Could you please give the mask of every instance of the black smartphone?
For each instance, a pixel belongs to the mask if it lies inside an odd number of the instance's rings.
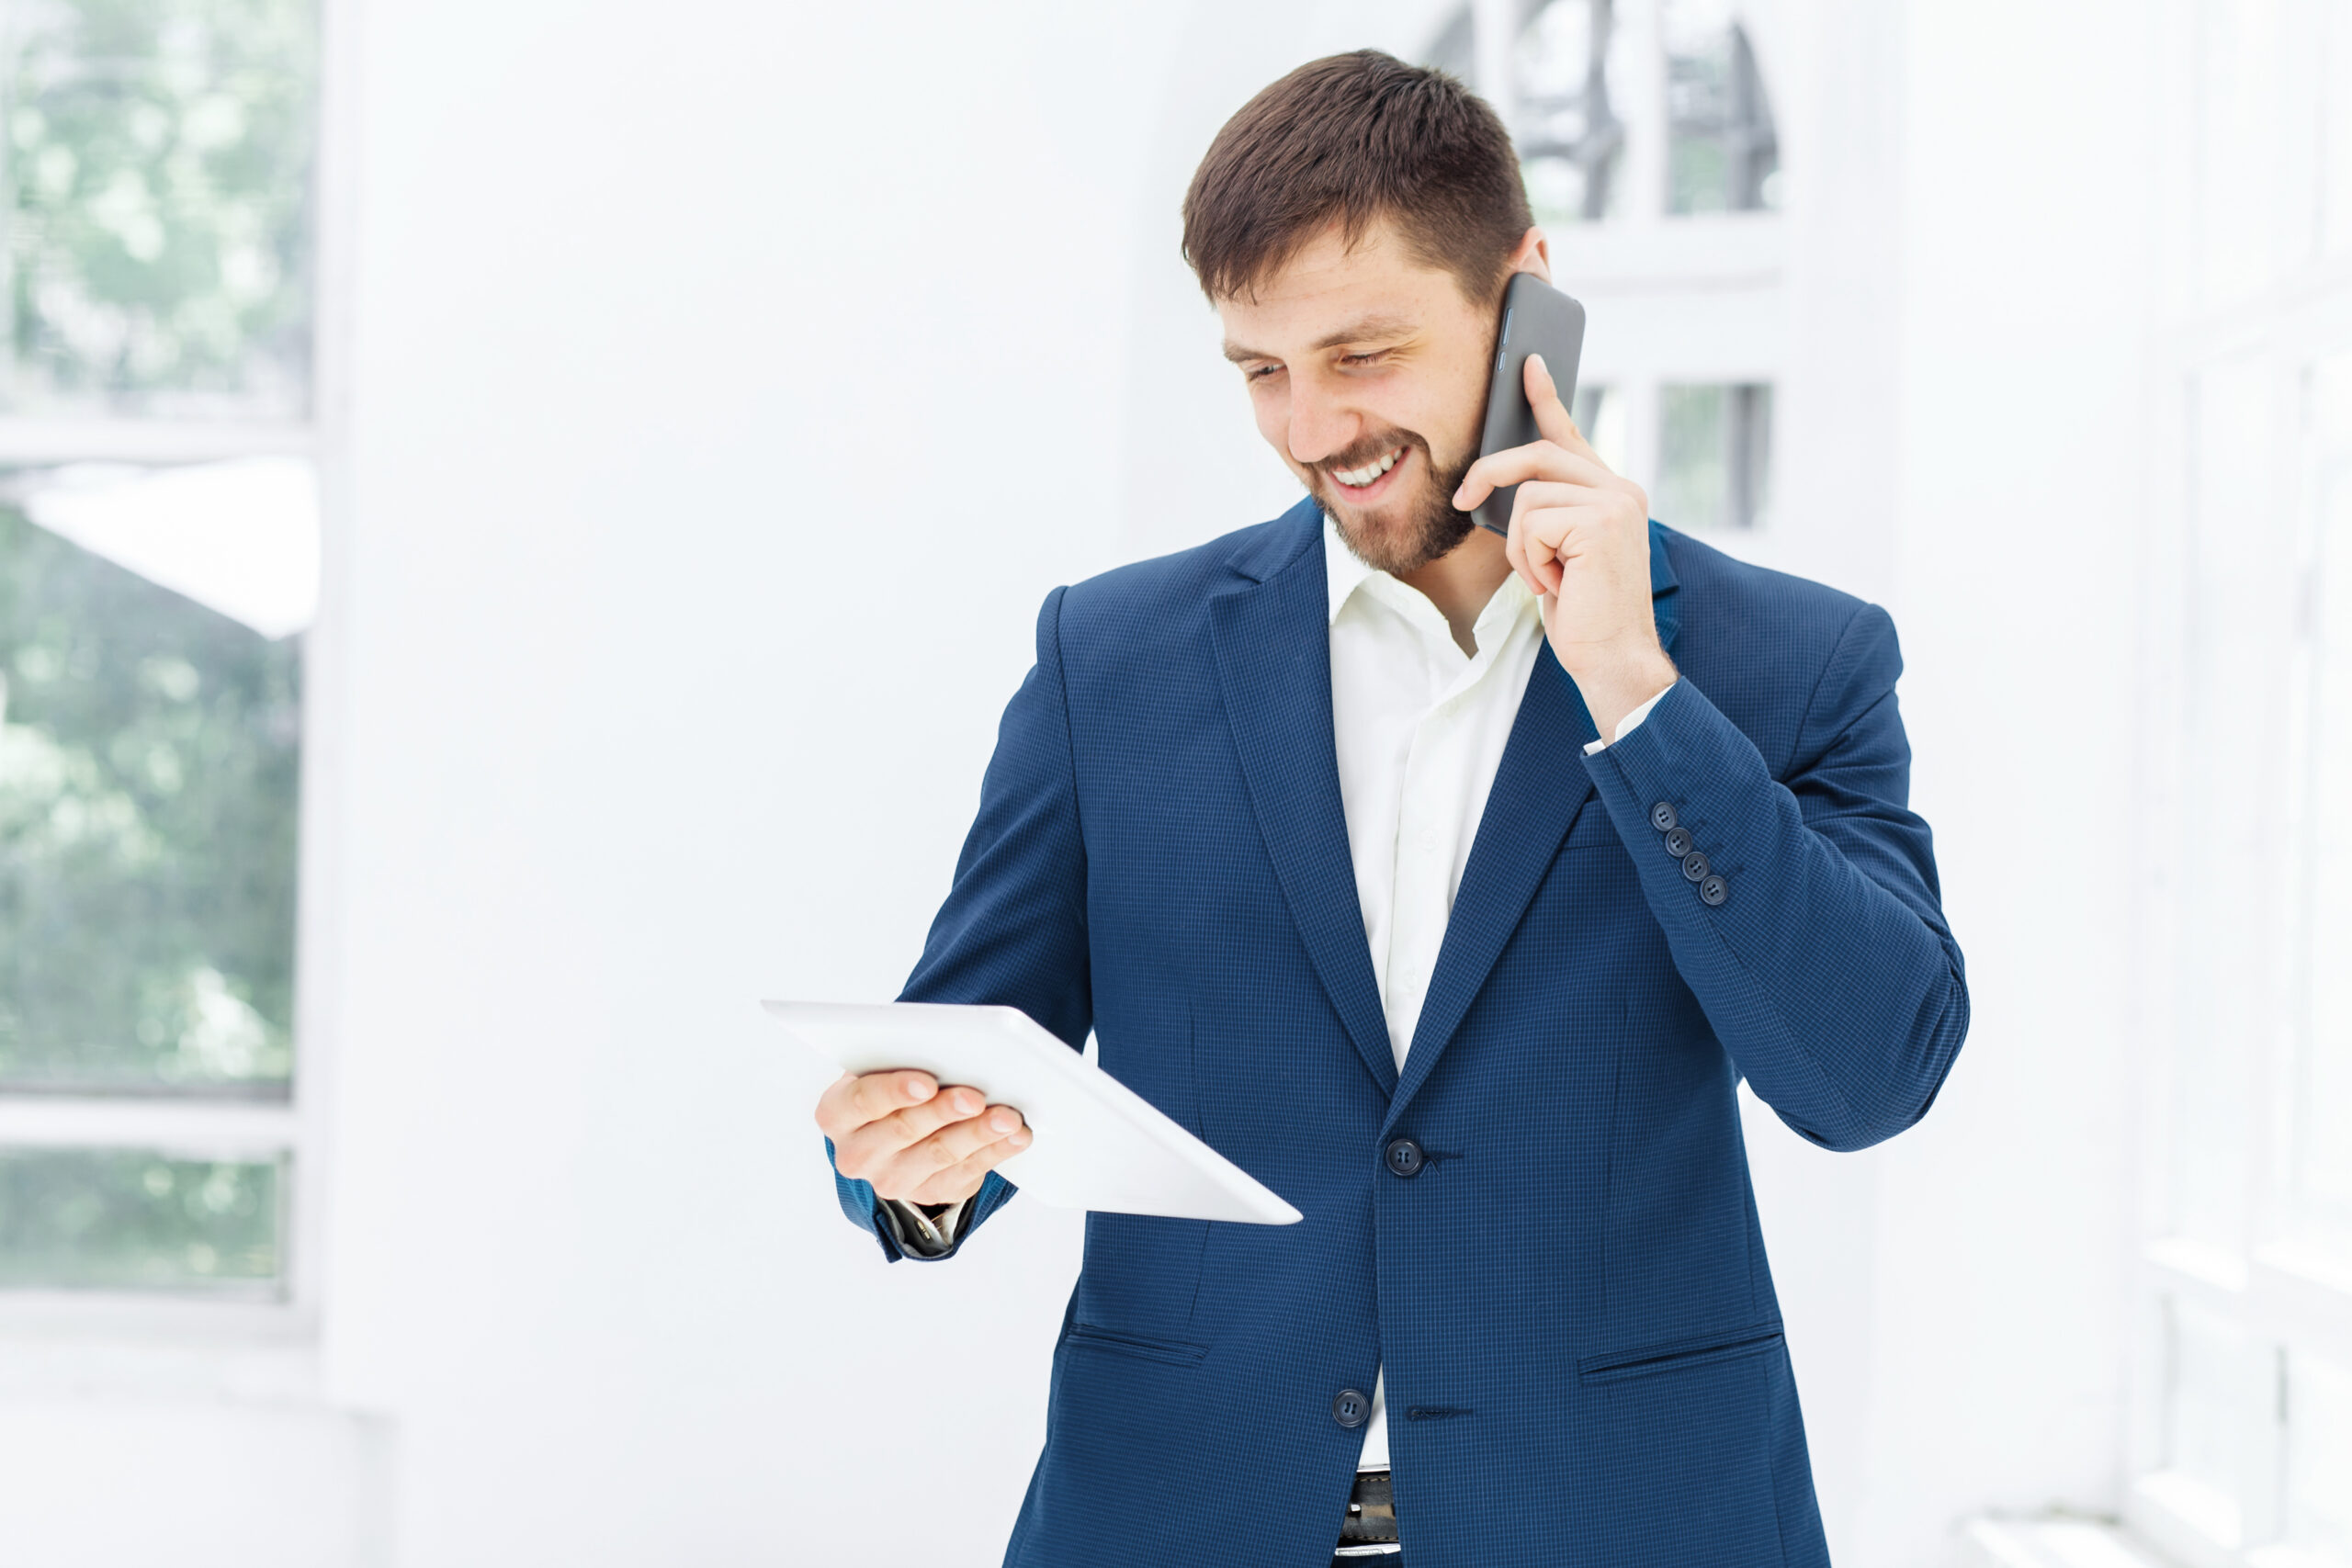
[[[1504,295],[1494,364],[1491,367],[1479,457],[1525,445],[1542,437],[1524,388],[1524,364],[1530,354],[1540,354],[1555,381],[1564,405],[1573,409],[1586,313],[1580,303],[1531,273],[1521,272],[1510,277]],[[1478,525],[1507,536],[1517,486],[1495,490],[1472,513]]]

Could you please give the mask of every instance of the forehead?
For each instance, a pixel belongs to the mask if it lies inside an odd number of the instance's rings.
[[[1469,308],[1453,274],[1419,260],[1385,222],[1374,222],[1350,246],[1336,220],[1247,294],[1222,296],[1216,303],[1229,349],[1243,347],[1276,353],[1318,341],[1337,327],[1368,320],[1408,329]]]

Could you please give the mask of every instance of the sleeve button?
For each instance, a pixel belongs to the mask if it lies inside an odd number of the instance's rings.
[[[1676,811],[1670,803],[1659,800],[1650,809],[1650,820],[1655,829],[1662,832],[1671,830],[1678,826],[1679,820]]]
[[[1707,877],[1709,874],[1709,863],[1704,853],[1694,850],[1681,860],[1682,872],[1687,880],[1696,883]]]
[[[1679,860],[1690,853],[1693,847],[1693,839],[1689,830],[1678,827],[1667,832],[1664,838],[1664,843],[1670,855]]]
[[[1718,907],[1724,903],[1727,897],[1727,884],[1720,874],[1710,874],[1700,882],[1698,887],[1699,894],[1703,903],[1710,907]]]

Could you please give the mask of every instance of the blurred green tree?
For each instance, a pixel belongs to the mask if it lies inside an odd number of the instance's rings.
[[[299,638],[273,640],[38,528],[14,509],[0,507],[0,1087],[285,1094],[290,1066],[300,704]]]
[[[116,412],[301,417],[308,410],[311,312],[310,243],[318,29],[311,0],[10,0],[4,61],[6,155],[13,208],[6,247],[14,355],[0,406],[20,412],[93,405]]]

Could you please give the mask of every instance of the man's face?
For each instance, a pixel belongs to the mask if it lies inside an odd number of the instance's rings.
[[[1401,578],[1453,549],[1475,525],[1450,500],[1476,456],[1495,330],[1494,309],[1467,299],[1453,274],[1421,264],[1385,223],[1375,223],[1351,250],[1335,224],[1258,288],[1256,299],[1230,296],[1218,301],[1227,355],[1245,376],[1260,431],[1336,522],[1354,552],[1370,565]]]

